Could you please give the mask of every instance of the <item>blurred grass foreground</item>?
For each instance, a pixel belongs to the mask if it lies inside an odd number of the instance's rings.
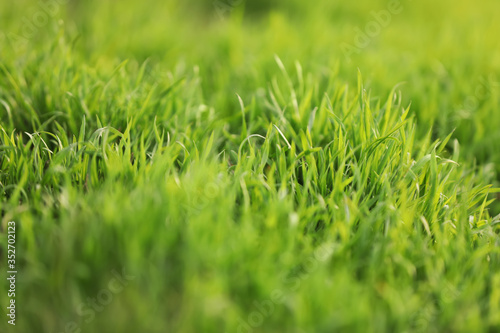
[[[0,256],[2,284],[0,332],[240,332],[500,332],[500,108],[500,26],[498,1],[362,0],[354,2],[340,1],[256,0],[176,1],[20,0],[0,3]]]

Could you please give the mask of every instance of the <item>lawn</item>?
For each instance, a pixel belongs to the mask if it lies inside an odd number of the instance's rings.
[[[354,2],[321,0],[311,3],[295,0],[140,1],[22,0],[0,3],[0,257],[2,333],[213,332],[257,333],[284,332],[500,332],[500,38],[499,2],[494,0],[466,1],[361,0]]]

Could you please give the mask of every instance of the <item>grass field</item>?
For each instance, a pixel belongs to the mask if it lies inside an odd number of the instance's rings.
[[[265,0],[176,1],[21,0],[0,3],[0,240],[2,333],[163,332],[500,332],[500,39],[499,2],[494,0],[467,1],[393,0],[327,1]]]

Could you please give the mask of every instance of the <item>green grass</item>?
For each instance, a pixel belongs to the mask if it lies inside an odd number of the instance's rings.
[[[155,1],[131,2],[70,1],[60,7],[27,38],[25,28],[41,5],[26,0],[0,5],[0,124],[1,249],[2,287],[0,332],[494,332],[500,329],[500,206],[498,200],[500,119],[499,106],[500,45],[494,33],[500,29],[496,15],[500,5],[491,0],[474,3],[400,1],[401,11],[357,52],[346,58],[341,44],[355,45],[356,34],[374,20],[372,12],[389,9],[387,1],[336,2],[258,1],[236,3],[221,20],[212,2]],[[16,327],[7,324],[7,221],[16,221]]]

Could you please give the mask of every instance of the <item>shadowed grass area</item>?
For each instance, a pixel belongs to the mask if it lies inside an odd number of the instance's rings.
[[[1,6],[0,105],[1,264],[7,272],[7,221],[16,221],[16,327],[7,324],[8,297],[1,297],[1,332],[383,332],[490,332],[500,329],[500,217],[498,213],[498,142],[500,123],[497,77],[499,66],[498,42],[490,30],[498,28],[494,16],[499,4],[486,0],[480,4],[424,1],[391,3],[362,1],[355,4],[321,1],[313,6],[297,1],[224,2],[223,12],[213,3],[146,0],[142,2],[71,1],[64,5],[23,1]],[[40,12],[46,13],[46,24],[35,24]],[[366,33],[378,21],[379,33]],[[2,290],[6,295],[10,284],[3,278]],[[369,43],[357,43],[366,34]]]

